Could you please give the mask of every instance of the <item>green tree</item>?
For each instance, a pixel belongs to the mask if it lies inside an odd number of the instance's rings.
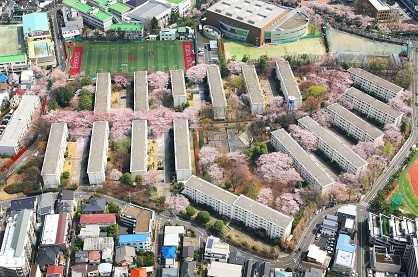
[[[173,194],[177,194],[181,192],[184,188],[184,186],[183,182],[172,182],[170,186],[170,190]]]
[[[205,211],[201,211],[197,214],[196,219],[197,221],[203,224],[205,224],[209,222],[210,220],[210,216],[209,212]]]
[[[136,175],[135,177],[135,181],[136,185],[140,185],[139,186],[143,185],[143,177],[140,175]]]
[[[140,251],[138,255],[138,262],[139,266],[144,267],[153,266],[154,264],[154,253],[151,251],[145,251],[147,252]]]
[[[186,215],[188,218],[192,218],[196,213],[196,209],[191,206],[188,206],[186,209]]]
[[[249,61],[250,60],[250,56],[248,54],[244,54],[242,58],[242,62],[246,62],[245,63]]]
[[[56,98],[51,98],[48,102],[48,109],[49,111],[53,110],[57,110],[59,106],[56,100],[54,99]]]
[[[87,86],[92,84],[92,79],[90,77],[86,76],[87,77],[83,77],[80,81],[81,86]]]
[[[170,24],[172,24],[177,23],[180,17],[180,16],[178,11],[172,10],[170,16]]]
[[[112,224],[114,225],[110,225],[107,229],[107,236],[110,237],[116,238],[119,234],[119,225],[117,224]]]
[[[383,150],[383,154],[386,158],[391,159],[393,157],[395,150],[394,146],[393,145],[390,141],[385,141],[384,144]]]
[[[134,184],[134,179],[130,173],[127,172],[125,173],[120,177],[119,181],[124,184],[131,186],[135,185]]]
[[[223,235],[225,225],[223,221],[224,220],[217,220],[209,227],[210,231],[216,235],[221,236]]]
[[[412,80],[414,71],[413,67],[409,65],[406,65],[406,66],[397,72],[396,72],[394,80],[395,83],[400,86],[407,89],[409,86]]]
[[[66,171],[65,170],[62,174],[62,178],[65,179],[69,179],[70,175],[70,172]]]
[[[316,85],[312,85],[307,89],[306,98],[310,97],[319,98],[323,97],[327,92],[327,88],[323,85],[319,84],[314,84]]]
[[[254,184],[248,184],[244,189],[243,193],[248,197],[254,199],[257,197],[259,190],[259,188]]]
[[[79,96],[78,110],[92,110],[93,108],[93,100],[94,98],[93,94],[88,91],[83,89],[83,90],[80,91]]]
[[[223,78],[227,78],[225,77],[229,76],[230,72],[227,65],[226,61],[224,57],[220,57],[219,60],[220,69],[221,77]]]
[[[189,16],[179,17],[177,24],[180,28],[181,27],[187,26],[193,28],[191,29],[195,29],[197,26],[197,22],[193,17]]]
[[[267,146],[265,143],[257,142],[253,144],[245,151],[245,153],[246,155],[253,164],[255,164],[255,163],[259,157],[263,154],[267,154],[268,152]]]
[[[154,17],[151,19],[150,26],[150,32],[153,34],[158,34],[160,30],[160,28],[158,20]]]
[[[108,213],[110,213],[119,214],[120,210],[120,208],[115,202],[111,201],[107,204],[107,209]]]
[[[66,87],[60,87],[55,90],[55,97],[57,102],[59,106],[63,107],[67,107],[70,103],[70,102],[74,95],[72,91]]]
[[[266,55],[261,55],[258,60],[258,66],[261,73],[265,73],[267,68],[268,56]]]

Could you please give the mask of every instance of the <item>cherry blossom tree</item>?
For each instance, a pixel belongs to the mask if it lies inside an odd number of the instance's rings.
[[[309,151],[313,151],[317,149],[318,145],[318,138],[311,132],[297,125],[293,124],[289,126],[289,131],[292,137],[304,148]]]
[[[266,116],[271,120],[274,121],[282,116],[286,115],[287,108],[286,107],[284,103],[284,98],[281,96],[272,96],[274,97],[270,97],[269,102],[268,108],[266,112]]]
[[[169,76],[168,73],[158,71],[156,72],[155,72],[148,74],[148,82],[151,89],[159,89],[161,90],[166,88],[169,80]]]
[[[164,181],[164,175],[162,171],[154,170],[150,170],[145,173],[143,183],[146,185],[151,186],[159,183],[163,183]]]
[[[32,65],[32,67],[31,68],[34,73],[35,77],[37,78],[41,78],[45,77],[46,73],[46,71],[39,66],[37,65]]]
[[[343,202],[349,200],[350,194],[349,196],[347,184],[346,186],[345,184],[338,182],[336,182],[326,190],[323,192],[324,196],[331,200],[336,200],[334,201]]]
[[[401,145],[403,138],[402,134],[399,128],[394,125],[390,124],[386,124],[384,128],[384,130],[385,138],[390,142],[396,147],[398,147]]]
[[[243,65],[247,64],[241,61],[232,61],[228,64],[228,68],[231,74],[238,75],[240,74],[242,69],[242,65]]]
[[[409,116],[411,114],[412,110],[410,103],[411,99],[411,92],[404,90],[403,90],[399,92],[398,93],[396,96],[389,100],[389,103],[393,108],[402,112]]]
[[[220,156],[220,155],[219,151],[215,148],[211,146],[204,146],[200,149],[199,156],[199,162],[201,167],[204,168],[205,168],[214,163]]]
[[[349,186],[352,187],[358,187],[360,180],[359,182],[359,177],[358,175],[347,172],[344,172],[338,176],[338,180],[339,182]]]
[[[166,201],[167,206],[178,214],[185,211],[186,209],[190,204],[189,200],[184,196],[182,195],[177,195],[175,196],[170,196]]]
[[[48,81],[44,79],[37,79],[33,85],[32,84],[31,90],[33,93],[39,96],[46,96],[48,92]]]
[[[127,78],[121,75],[114,75],[113,77],[113,81],[116,86],[116,87],[121,88],[126,88],[128,86],[128,82]]]
[[[272,189],[268,187],[263,187],[265,188],[261,188],[257,197],[257,201],[264,205],[269,206],[272,204],[273,200],[273,194]]]
[[[283,193],[278,197],[276,198],[275,203],[277,209],[283,213],[292,216],[296,215],[296,214],[300,209],[303,204],[304,204],[302,199],[298,193],[293,193],[295,194],[289,193]]]
[[[214,184],[219,185],[223,182],[224,178],[224,170],[218,164],[214,163],[210,165],[209,165],[207,169],[207,172],[209,176]]]
[[[257,173],[264,181],[272,183],[277,183],[285,185],[293,185],[297,182],[303,180],[299,174],[293,166],[293,160],[286,154],[279,152],[272,152],[274,153],[265,154],[261,155],[257,161]]]
[[[59,87],[63,87],[66,85],[67,81],[67,77],[65,73],[57,67],[58,68],[53,69],[51,75],[52,89],[55,89]]]
[[[354,147],[353,145],[353,150],[364,159],[366,159],[366,160],[373,155],[375,155],[376,154],[378,150],[378,146],[375,143],[371,142],[358,142]]]
[[[329,114],[324,110],[322,109],[311,114],[311,117],[322,126],[325,127],[329,127],[331,126]]]
[[[207,71],[207,64],[199,64],[189,68],[186,72],[186,76],[190,82],[194,83],[195,84],[202,83],[206,77]]]

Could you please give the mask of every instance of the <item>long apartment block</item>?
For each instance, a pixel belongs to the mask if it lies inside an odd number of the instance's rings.
[[[327,111],[330,116],[330,122],[354,138],[358,141],[380,143],[383,139],[384,133],[380,130],[374,126],[359,117],[338,103],[334,103],[327,107]]]
[[[248,65],[244,64],[246,65],[242,65],[242,74],[246,89],[248,97],[249,97],[251,112],[253,114],[264,114],[264,100],[262,90],[259,81],[257,73],[254,65]]]
[[[284,129],[279,129],[272,132],[271,142],[275,149],[284,153],[288,154],[293,160],[295,168],[299,171],[300,175],[304,178],[306,182],[313,186],[316,189],[320,191],[324,191],[331,187],[335,182],[332,177],[328,175],[326,171],[314,160],[310,156]]]
[[[138,71],[134,72],[134,111],[148,111],[149,109],[148,94],[148,86],[147,71]]]
[[[209,92],[212,104],[213,116],[215,120],[224,120],[226,117],[227,102],[226,99],[222,79],[220,73],[219,67],[216,65],[209,65],[207,69],[207,79],[209,88]]]
[[[63,171],[64,161],[65,160],[64,156],[67,144],[68,132],[67,123],[52,123],[51,126],[44,158],[41,174],[45,188],[57,188],[60,184],[61,175]]]
[[[286,60],[281,60],[276,62],[275,66],[276,70],[276,76],[280,83],[280,88],[284,96],[286,101],[289,108],[294,109],[299,108],[302,103],[302,96],[292,70],[289,64]]]
[[[290,235],[293,218],[277,211],[243,195],[238,196],[200,178],[193,175],[185,182],[183,193],[193,201],[213,208],[216,212],[231,219],[241,222],[246,226],[255,229],[263,229],[269,238],[286,237]]]
[[[367,162],[356,153],[349,147],[339,138],[329,130],[323,127],[310,117],[306,116],[299,119],[298,122],[299,125],[312,133],[318,138],[318,149],[322,151],[330,160],[336,162],[343,170],[352,174],[358,175],[361,171],[367,168]]]
[[[87,172],[90,184],[94,185],[99,184],[105,182],[105,173],[107,162],[108,141],[109,133],[109,125],[107,121],[97,121],[93,123],[92,134],[90,142],[89,156],[88,161]]]
[[[363,114],[369,118],[373,119],[384,125],[385,124],[393,124],[400,127],[402,120],[403,113],[394,109],[387,104],[361,91],[354,87],[349,87],[351,88],[347,89],[340,99],[341,102],[351,107],[355,110]]]
[[[175,169],[176,173],[177,181],[186,181],[192,174],[191,152],[190,147],[190,137],[188,120],[186,119],[179,118],[173,120],[174,147],[175,161]]]
[[[173,102],[175,107],[178,107],[186,103],[187,101],[186,88],[184,76],[184,71],[180,69],[178,70],[170,70],[171,90],[172,90]]]
[[[148,157],[147,150],[148,152],[148,133],[147,120],[132,120],[131,143],[130,169],[131,174],[135,176],[138,175],[144,176],[147,171]]]
[[[403,88],[371,73],[360,68],[350,68],[348,70],[353,80],[355,86],[360,88],[366,92],[386,102],[388,102],[392,98],[396,96],[399,92],[403,91]]]
[[[109,72],[105,72],[107,73],[97,73],[96,81],[95,100],[94,112],[103,112],[105,113],[110,111],[111,105],[111,76]]]

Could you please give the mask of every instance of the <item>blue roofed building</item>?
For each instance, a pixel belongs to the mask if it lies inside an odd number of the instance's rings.
[[[161,250],[161,255],[162,253],[163,258],[168,259],[175,259],[176,257],[176,247],[174,246],[163,246]]]
[[[353,244],[349,235],[345,234],[339,234],[336,247],[335,258],[334,263],[332,267],[332,271],[337,272],[343,275],[350,275],[353,270],[355,266],[355,259],[356,245]]]
[[[151,238],[149,234],[123,234],[119,236],[119,245],[122,246],[130,246],[135,247],[137,251],[140,250],[148,251],[151,250]]]
[[[22,18],[24,36],[27,37],[27,36],[38,35],[45,33],[50,33],[48,17],[47,13],[43,12],[37,12],[35,13],[34,13],[23,15],[23,20]]]

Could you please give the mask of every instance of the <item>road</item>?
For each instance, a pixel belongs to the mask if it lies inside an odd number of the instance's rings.
[[[53,29],[53,36],[55,44],[57,62],[60,69],[64,71],[65,69],[65,57],[64,46],[63,42],[60,38],[60,28],[58,22],[57,13],[57,9],[58,11],[59,7],[52,8],[54,9],[49,10],[49,15],[50,15],[53,26],[52,31]]]

